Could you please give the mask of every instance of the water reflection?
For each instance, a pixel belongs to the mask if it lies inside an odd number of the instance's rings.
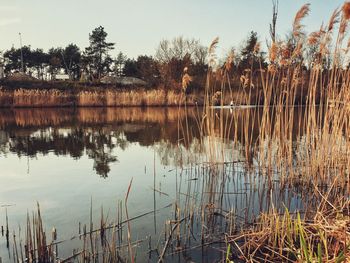
[[[160,142],[176,144],[178,132],[177,126],[178,116],[183,118],[184,114],[175,109],[153,109],[129,108],[125,109],[105,108],[95,108],[85,109],[20,109],[0,111],[0,150],[2,154],[15,153],[20,157],[25,156],[33,158],[39,154],[46,155],[51,152],[58,156],[63,155],[68,155],[75,159],[79,159],[85,154],[94,161],[93,168],[97,174],[103,177],[107,177],[110,171],[110,164],[118,161],[118,157],[114,153],[117,148],[125,150],[129,144],[137,142],[142,146],[150,146]]]
[[[309,203],[305,189],[291,188],[280,188],[277,176],[272,182],[272,188],[257,169],[260,154],[265,154],[254,147],[262,139],[258,129],[262,118],[261,109],[216,110],[215,114],[224,116],[222,123],[214,132],[225,140],[210,138],[199,127],[201,109],[153,108],[79,108],[77,109],[17,109],[0,111],[0,156],[2,163],[0,174],[4,183],[0,196],[2,202],[17,205],[9,210],[13,229],[37,199],[43,206],[44,214],[48,216],[48,225],[58,227],[63,235],[62,239],[70,240],[72,233],[76,233],[78,224],[88,224],[90,201],[93,196],[95,206],[103,204],[110,214],[111,222],[115,217],[115,201],[124,199],[130,180],[134,178],[130,202],[130,211],[135,216],[147,213],[148,217],[143,217],[133,223],[133,240],[146,239],[139,251],[146,256],[149,250],[147,237],[153,232],[151,243],[153,247],[157,246],[170,219],[190,218],[183,229],[186,246],[189,237],[189,243],[220,240],[227,225],[226,218],[232,218],[237,226],[252,223],[259,213],[273,208],[282,211],[287,207],[291,212],[303,207],[302,195],[304,203]],[[303,118],[303,110],[294,109],[293,139],[302,137],[298,124]],[[220,257],[216,246],[216,252],[200,253],[190,252],[181,259],[190,256],[200,261],[212,254],[210,262]],[[71,249],[81,245],[76,239],[73,244],[64,242],[61,249],[63,256],[71,255]],[[31,176],[23,176],[23,160],[30,161],[34,158]],[[211,151],[220,156],[219,162],[214,165],[209,160]],[[101,212],[97,206],[93,211],[95,227],[99,225],[98,216]],[[278,140],[269,143],[266,147],[278,149]],[[150,261],[155,263],[159,257],[156,253]],[[72,215],[68,217],[59,211],[69,211]],[[213,145],[219,146],[213,149],[207,149]],[[293,154],[293,159],[301,158]]]
[[[75,159],[79,159],[86,154],[93,162],[93,168],[97,174],[104,178],[108,176],[111,164],[118,162],[118,157],[115,153],[117,149],[125,150],[131,143],[137,143],[142,146],[154,146],[163,164],[180,166],[191,163],[199,162],[197,153],[203,151],[205,136],[200,136],[199,122],[201,110],[193,108],[187,110],[174,108],[90,108],[64,109],[17,109],[0,111],[0,152],[3,156],[9,153],[14,153],[21,157],[26,156],[32,158],[53,152],[57,156],[69,156]],[[246,163],[252,165],[256,156],[251,146],[259,140],[259,123],[261,112],[257,109],[230,110],[218,111],[218,114],[226,114],[224,129],[227,133],[226,147],[231,148],[230,143],[235,143],[237,159],[245,159]],[[296,110],[296,121],[303,117],[301,111]],[[295,132],[296,137],[301,135]]]

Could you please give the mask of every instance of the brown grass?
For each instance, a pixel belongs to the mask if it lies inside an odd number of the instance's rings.
[[[199,94],[190,94],[185,97],[183,93],[173,90],[167,91],[163,89],[146,90],[142,89],[118,90],[108,89],[106,90],[102,89],[92,91],[86,90],[75,92],[67,90],[63,91],[52,89],[48,90],[30,89],[16,89],[13,91],[0,89],[0,107],[65,107],[69,106],[90,107],[102,107],[145,106],[177,106],[184,105],[185,101],[189,105],[199,105],[203,103],[203,97]]]
[[[254,173],[264,176],[258,179],[265,182],[266,191],[272,196],[294,189],[301,192],[301,198],[304,205],[305,215],[292,218],[287,211],[275,210],[273,199],[260,201],[269,203],[268,209],[257,220],[252,222],[252,227],[245,231],[246,224],[230,242],[231,246],[236,248],[235,252],[241,252],[242,259],[248,262],[285,262],[289,261],[312,262],[342,262],[350,257],[349,250],[349,216],[350,174],[348,168],[350,164],[350,114],[348,104],[350,97],[350,70],[341,66],[340,62],[343,55],[342,43],[346,30],[340,26],[336,43],[331,52],[324,50],[330,48],[334,26],[338,21],[339,14],[337,10],[333,13],[326,34],[322,29],[316,34],[312,34],[310,44],[317,45],[322,56],[328,56],[333,63],[330,69],[324,68],[322,59],[315,61],[306,72],[303,68],[303,64],[299,58],[303,56],[306,47],[304,43],[301,20],[310,12],[308,3],[297,12],[293,26],[293,33],[297,40],[297,44],[288,63],[275,63],[280,57],[270,50],[270,68],[267,72],[260,68],[260,81],[264,100],[262,110],[262,117],[258,114],[246,115],[243,121],[246,125],[243,134],[248,148],[246,153],[251,153],[255,162],[249,163],[249,154],[246,159],[247,167],[253,166]],[[235,151],[240,145],[233,144],[232,156],[227,151],[227,134],[237,134],[237,116],[227,118],[222,109],[214,110],[216,90],[212,87],[215,72],[209,71],[206,90],[205,109],[199,117],[203,144],[208,145],[206,149],[206,157],[212,168],[211,173],[214,178],[219,178],[224,175],[216,166],[233,160]],[[303,117],[295,115],[294,108],[298,105],[297,94],[304,89],[306,98]],[[253,140],[250,123],[255,123],[254,118],[258,118],[259,135],[257,139]],[[230,83],[222,82],[220,94],[224,94],[230,90]],[[244,172],[244,177],[251,178],[248,168]],[[251,187],[259,188],[259,183],[253,182]],[[251,94],[250,89],[245,94],[249,98]],[[247,76],[243,75],[242,82],[246,82]],[[283,204],[277,203],[278,208]],[[212,207],[216,205],[209,202]]]

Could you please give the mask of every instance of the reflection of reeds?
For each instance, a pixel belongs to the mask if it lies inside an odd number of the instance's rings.
[[[173,108],[160,108],[152,107],[142,108],[138,107],[118,108],[108,107],[110,108],[80,108],[76,109],[64,108],[58,108],[42,109],[38,108],[34,109],[23,109],[1,110],[0,113],[0,127],[8,127],[12,126],[25,127],[56,126],[72,125],[75,122],[83,125],[92,124],[101,124],[121,122],[154,122],[163,124],[167,121],[172,122],[176,122],[178,119],[178,111]],[[190,117],[195,115],[195,109],[190,109],[187,113]],[[180,113],[180,118],[184,118],[186,113],[184,111]]]

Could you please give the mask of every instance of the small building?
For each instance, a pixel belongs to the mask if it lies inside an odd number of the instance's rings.
[[[147,84],[147,82],[146,82],[141,79],[133,77],[123,77],[109,76],[105,76],[100,79],[101,83],[108,84],[120,85],[125,86],[146,86]]]
[[[70,76],[67,74],[57,74],[53,76],[53,79],[56,80],[61,80],[65,81],[70,79]]]
[[[8,73],[6,79],[10,81],[31,81],[38,80],[32,76],[29,75],[21,72],[15,71],[17,72],[13,72],[9,74]]]

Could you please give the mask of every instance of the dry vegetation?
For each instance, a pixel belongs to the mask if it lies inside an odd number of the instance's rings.
[[[204,102],[204,92],[193,92],[185,95],[183,92],[174,89],[166,90],[162,88],[154,89],[138,89],[132,88],[128,90],[124,89],[111,89],[97,88],[93,90],[70,90],[48,89],[29,89],[23,88],[12,90],[0,88],[0,108],[43,107],[119,107],[142,106],[184,106],[186,102],[186,106],[203,106]],[[216,104],[220,104],[221,98],[227,106],[232,100],[237,104],[256,104],[262,102],[262,95],[258,89],[254,89],[254,94],[251,94],[249,101],[245,91],[238,90],[234,91],[228,96],[221,96],[220,92],[216,92],[213,96]]]
[[[65,90],[64,91],[53,89],[20,89],[10,90],[0,89],[0,103],[1,107],[65,107],[69,106],[88,107],[104,107],[143,106],[175,106],[184,105],[186,100],[187,105],[191,105],[193,106],[202,104],[203,96],[196,94],[192,94],[185,96],[180,92],[173,90],[166,91],[163,89],[155,89],[151,90],[141,89],[119,90],[113,89],[102,89],[94,90],[71,91]]]
[[[184,105],[185,101],[190,105],[195,105],[198,103],[198,99],[196,95],[192,95],[184,97],[182,93],[177,92],[173,90],[168,91],[162,90],[141,90],[119,91],[109,90],[105,92],[82,92],[78,94],[78,100],[77,105],[80,106],[175,106]]]
[[[255,156],[256,164],[255,169],[266,183],[267,192],[274,193],[295,190],[305,193],[301,196],[304,209],[297,213],[290,214],[287,209],[280,210],[282,200],[275,202],[271,198],[269,207],[247,227],[237,233],[235,228],[228,232],[227,239],[229,250],[233,249],[240,259],[249,262],[344,262],[349,260],[350,212],[349,200],[350,194],[350,174],[349,170],[350,158],[350,113],[349,109],[350,93],[350,70],[342,66],[350,45],[344,41],[349,20],[349,11],[350,3],[345,3],[341,10],[334,11],[328,25],[306,37],[303,31],[302,19],[308,15],[310,6],[306,4],[296,14],[293,26],[293,35],[297,43],[293,49],[286,50],[288,44],[281,41],[271,43],[269,51],[270,64],[267,71],[260,70],[264,101],[261,120],[259,119],[259,136],[257,140],[252,140],[250,124],[259,114],[245,116],[246,129],[243,135],[247,144],[246,155],[248,160],[250,155]],[[223,163],[232,161],[225,154],[228,134],[235,132],[235,117],[230,119],[210,106],[215,104],[211,96],[215,92],[210,82],[212,73],[208,73],[208,78],[204,114],[198,117],[203,121],[199,127],[208,146],[207,155],[209,163]],[[309,76],[304,79],[301,61],[305,50],[310,43],[314,45],[317,51],[313,61],[309,66]],[[298,105],[296,93],[304,84],[307,88],[303,118],[296,119],[294,108]],[[231,88],[229,82],[223,82],[221,95]],[[215,38],[208,53],[213,54],[218,41]],[[329,70],[325,69],[323,64],[326,59],[332,64]],[[242,81],[248,82],[252,78],[247,75],[242,76]],[[222,75],[225,76],[227,69],[223,68]],[[259,187],[255,182],[251,182],[254,187]],[[229,251],[226,260],[231,258]],[[335,32],[337,23],[339,30]],[[249,169],[246,176],[250,177]]]
[[[296,15],[293,27],[293,34],[297,44],[292,49],[283,41],[273,41],[269,48],[270,65],[267,70],[260,69],[261,92],[264,98],[262,107],[241,115],[234,113],[226,114],[227,109],[212,107],[218,103],[224,106],[227,94],[233,94],[228,74],[230,62],[220,70],[215,68],[215,49],[218,43],[216,38],[209,49],[209,69],[205,91],[203,111],[197,110],[197,127],[190,127],[184,123],[179,124],[180,140],[187,141],[194,129],[199,130],[201,143],[206,159],[198,161],[188,169],[182,168],[180,174],[187,179],[187,188],[178,191],[173,209],[174,218],[166,224],[164,232],[166,237],[159,251],[159,263],[168,256],[194,249],[191,243],[195,238],[193,232],[197,231],[199,247],[226,240],[226,258],[222,261],[271,262],[348,262],[350,257],[350,170],[350,70],[343,67],[341,61],[350,46],[345,42],[346,30],[350,17],[350,3],[345,3],[342,9],[334,12],[327,26],[321,26],[320,30],[307,36],[303,31],[302,19],[309,13],[310,5],[304,5]],[[117,242],[122,219],[118,215],[117,222],[107,226],[102,211],[100,228],[84,229],[82,250],[72,256],[83,262],[91,262],[99,258],[103,262],[123,262],[120,252],[121,245]],[[132,93],[124,94],[108,93],[106,105],[110,106],[134,104],[159,105],[166,100],[172,105],[179,105],[178,101],[184,101],[182,95],[166,94],[161,92],[145,91],[142,97]],[[244,100],[249,101],[254,92],[252,70],[248,69],[242,77]],[[305,78],[301,60],[307,45],[316,45],[316,54]],[[42,245],[41,233],[33,249],[39,253],[35,257],[39,259],[41,254],[48,258],[53,257],[52,243]],[[81,93],[79,99],[80,105],[97,105],[102,100],[98,93]],[[128,241],[123,255],[134,261],[133,247],[130,238],[130,219],[127,220]],[[236,204],[223,205],[226,194],[235,194]],[[301,106],[296,95],[305,90],[305,105]],[[244,160],[236,160],[238,147],[244,152]],[[292,212],[293,199],[300,200],[301,204]],[[323,66],[324,60],[330,60],[331,68],[326,70]],[[38,233],[43,232],[40,221],[34,225]],[[107,229],[113,229],[109,241],[105,238]],[[302,109],[303,114],[295,115],[295,107]],[[215,84],[219,73],[221,80],[219,88]],[[252,136],[257,127],[259,136]],[[244,197],[238,197],[244,189]],[[190,80],[187,76],[183,86]],[[16,258],[20,258],[16,248]],[[27,234],[27,240],[33,238]],[[233,61],[231,56],[226,61]],[[190,105],[192,99],[187,98]]]

